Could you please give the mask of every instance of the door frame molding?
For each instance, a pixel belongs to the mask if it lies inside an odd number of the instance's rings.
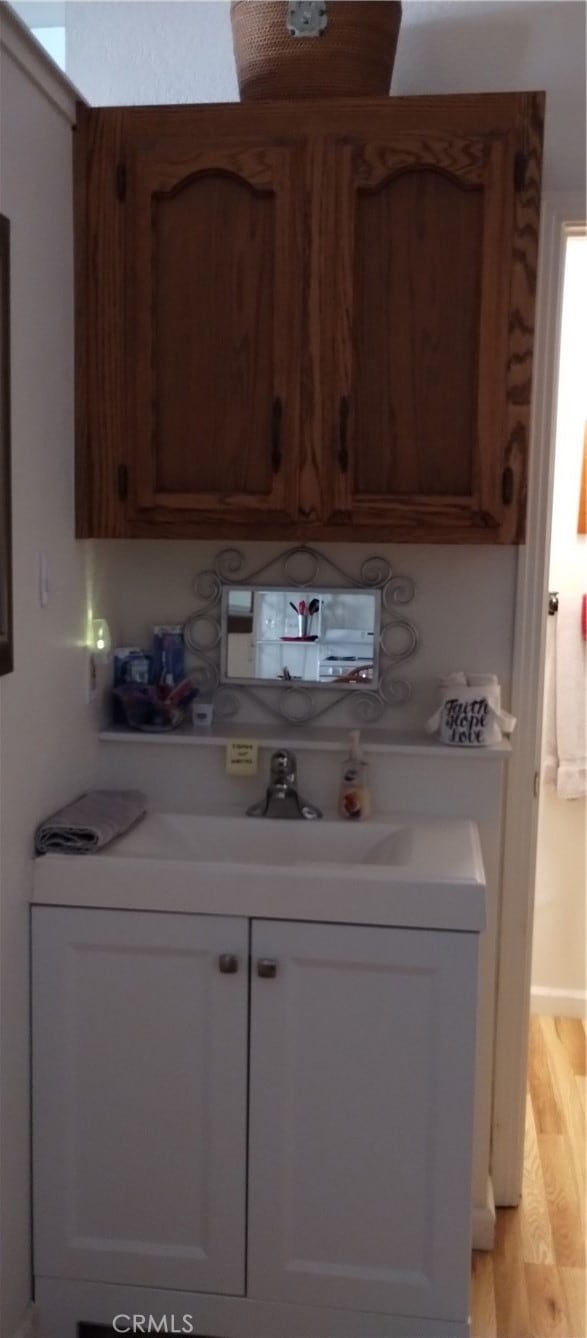
[[[534,905],[546,631],[546,620],[552,505],[563,280],[566,238],[579,228],[583,232],[587,215],[585,196],[579,192],[554,192],[543,197],[539,267],[526,542],[518,551],[512,686],[512,711],[518,718],[516,744],[510,763],[506,794],[496,1007],[491,1176],[497,1205],[517,1205],[521,1195],[523,1161],[533,919]]]

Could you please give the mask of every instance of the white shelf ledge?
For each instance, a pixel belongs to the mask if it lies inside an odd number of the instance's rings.
[[[308,750],[342,752],[348,751],[350,727],[293,726],[285,722],[272,724],[216,723],[209,727],[183,726],[172,732],[144,732],[117,727],[102,730],[99,735],[100,742],[129,745],[200,746],[224,746],[232,740],[253,740],[262,748],[288,747],[297,750]],[[391,753],[409,756],[450,758],[454,756],[479,760],[506,759],[511,753],[511,745],[505,739],[498,745],[483,747],[448,746],[425,734],[416,731],[402,732],[368,727],[361,731],[361,746],[366,754]]]

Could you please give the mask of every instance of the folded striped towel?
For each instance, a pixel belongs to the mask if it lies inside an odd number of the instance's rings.
[[[78,854],[93,853],[124,833],[144,816],[147,806],[146,796],[142,792],[133,790],[93,790],[86,793],[39,824],[35,833],[35,854],[57,853]]]

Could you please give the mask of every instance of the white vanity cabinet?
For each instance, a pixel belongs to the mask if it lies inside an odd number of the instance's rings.
[[[116,1313],[191,1314],[195,1333],[211,1338],[410,1338],[463,1338],[467,1334],[477,946],[477,933],[213,916],[44,907],[33,908],[35,1275],[43,1338],[78,1338],[78,1322],[108,1327]]]
[[[474,1050],[475,936],[420,930],[264,921],[253,923],[252,953],[248,1289],[255,1297],[402,1315],[459,1319],[467,1314],[470,1260],[468,1248],[473,1085],[471,1064]],[[275,978],[258,977],[258,964],[274,963]]]
[[[244,1294],[245,1261],[248,923],[242,919],[61,908],[35,908],[33,915],[33,1110],[34,1264],[36,1275],[148,1286]],[[239,968],[229,973],[219,970],[219,957],[225,963]]]

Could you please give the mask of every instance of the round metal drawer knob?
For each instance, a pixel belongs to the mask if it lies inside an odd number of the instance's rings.
[[[224,974],[233,974],[237,973],[239,964],[237,955],[230,953],[224,953],[219,956],[218,963],[220,972]]]
[[[275,978],[277,971],[277,964],[275,960],[260,958],[257,963],[257,973],[259,977],[267,979]]]

